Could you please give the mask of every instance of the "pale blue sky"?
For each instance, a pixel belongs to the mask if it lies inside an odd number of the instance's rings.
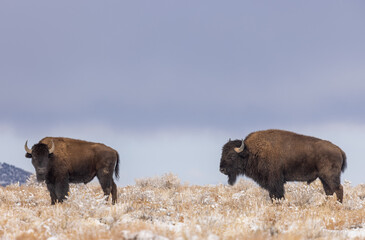
[[[132,184],[135,178],[149,177],[169,172],[175,173],[184,181],[194,184],[226,183],[226,179],[218,170],[221,148],[228,138],[243,138],[252,131],[271,128],[287,129],[327,139],[340,146],[348,154],[348,168],[343,177],[356,184],[364,182],[363,171],[365,164],[362,158],[365,140],[365,14],[365,3],[361,1],[216,1],[36,1],[0,1],[0,112],[0,149],[4,156],[1,160],[34,172],[28,159],[24,158],[23,144],[28,138],[32,145],[45,136],[65,136],[106,143],[119,151],[122,159],[120,185]]]

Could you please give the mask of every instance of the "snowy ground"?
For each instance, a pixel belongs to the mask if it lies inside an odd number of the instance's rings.
[[[182,184],[176,176],[168,174],[164,176],[137,180],[135,185],[118,188],[118,203],[113,205],[105,200],[100,187],[97,183],[72,185],[69,198],[65,203],[51,206],[49,194],[44,184],[35,183],[34,178],[24,186],[13,185],[0,189],[0,239],[82,239],[209,239],[213,240],[218,239],[365,239],[365,184],[352,186],[348,183],[344,183],[344,204],[338,203],[334,197],[325,197],[321,184],[318,180],[310,185],[303,183],[286,184],[286,200],[273,204],[269,198],[268,193],[251,182],[241,180],[233,187],[224,185],[206,186],[197,186]]]

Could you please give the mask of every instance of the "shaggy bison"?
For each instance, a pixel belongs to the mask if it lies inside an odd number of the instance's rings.
[[[347,166],[345,153],[337,146],[328,141],[308,136],[301,135],[291,132],[280,130],[268,130],[254,132],[248,135],[243,141],[237,140],[227,142],[223,147],[220,165],[220,172],[228,176],[228,183],[233,186],[238,175],[245,175],[256,181],[260,186],[269,191],[270,198],[284,198],[284,184],[288,181],[307,181],[309,184],[317,178],[321,180],[326,194],[329,195],[336,193],[338,201],[342,202],[343,198],[343,189],[340,180],[341,171],[343,172]]]
[[[26,158],[32,158],[32,163],[35,169],[38,181],[45,181],[51,197],[51,201],[52,205],[58,202],[62,202],[68,194],[69,190],[69,183],[89,183],[96,175],[106,196],[112,195],[112,203],[115,204],[117,200],[117,187],[113,179],[113,171],[117,179],[119,176],[119,156],[117,151],[103,144],[89,142],[67,138],[62,138],[46,137],[29,149],[25,142]]]

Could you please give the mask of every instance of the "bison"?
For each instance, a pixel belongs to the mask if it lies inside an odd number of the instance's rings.
[[[45,181],[51,197],[51,204],[53,205],[57,202],[63,202],[69,191],[69,183],[89,183],[96,175],[106,196],[112,195],[112,203],[115,204],[117,200],[117,187],[113,179],[113,171],[117,180],[119,177],[119,156],[117,151],[101,143],[95,143],[68,138],[54,137],[46,137],[29,149],[26,141],[25,145],[26,157],[31,159],[36,172],[37,181]]]
[[[340,182],[341,170],[343,173],[347,165],[345,153],[337,146],[328,141],[322,140],[314,137],[306,136],[287,131],[279,130],[266,130],[251,133],[243,140],[236,140],[227,142],[223,147],[220,165],[220,172],[228,176],[228,183],[233,186],[238,175],[245,175],[251,178],[255,181],[263,188],[268,190],[271,199],[279,199],[284,198],[284,184],[288,181],[305,181],[309,184],[319,177],[323,185],[326,195],[331,195],[335,193],[339,202],[343,202],[343,188]]]

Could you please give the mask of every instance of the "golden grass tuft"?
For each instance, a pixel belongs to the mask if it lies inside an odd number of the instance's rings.
[[[325,197],[320,181],[316,181],[309,185],[302,183],[291,183],[286,185],[286,199],[272,203],[267,192],[250,181],[241,180],[234,186],[221,185],[207,186],[199,186],[184,184],[173,174],[167,174],[162,176],[137,180],[134,186],[118,187],[118,203],[111,206],[111,199],[107,203],[98,183],[86,185],[80,184],[70,186],[70,195],[64,203],[51,206],[49,194],[44,184],[36,183],[33,179],[23,186],[12,185],[0,190],[0,239],[92,239],[232,239],[365,239],[365,185],[352,186],[348,182],[344,184],[344,204],[337,203],[336,197]]]

